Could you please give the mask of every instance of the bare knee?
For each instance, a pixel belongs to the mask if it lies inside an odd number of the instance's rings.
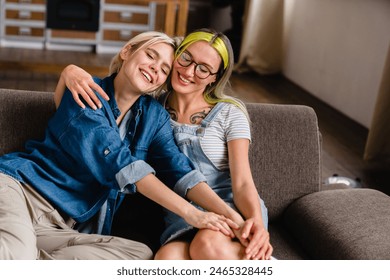
[[[157,260],[168,260],[172,258],[172,256],[169,252],[169,250],[165,247],[167,246],[162,246],[155,254],[154,259]]]
[[[156,252],[155,256],[155,260],[186,260],[190,259],[189,254],[189,245],[187,242],[179,241],[174,241],[164,245]]]
[[[222,233],[209,230],[201,230],[194,238],[190,245],[189,252],[191,259],[198,260],[204,260],[208,259],[213,260],[223,260],[240,259],[242,254],[243,249],[240,243],[233,241],[231,238],[224,235]]]
[[[213,238],[216,236],[212,234],[197,234],[191,243],[189,252],[192,259],[199,259],[197,260],[206,259],[223,259],[223,255],[225,254],[224,249],[219,246],[218,238]]]

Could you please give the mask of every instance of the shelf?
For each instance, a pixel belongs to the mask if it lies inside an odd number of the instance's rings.
[[[86,51],[93,50],[105,52],[115,52],[122,46],[132,37],[141,32],[152,30],[162,31],[166,33],[170,36],[184,36],[186,31],[189,0],[102,0],[100,3],[100,9],[99,30],[95,32],[86,33],[81,37],[82,32],[73,30],[66,30],[50,29],[46,27],[46,0],[0,0],[0,46],[13,46],[28,47],[30,43],[35,49],[36,47],[61,49],[61,45],[65,49],[72,49],[73,45],[75,50],[85,49]]]

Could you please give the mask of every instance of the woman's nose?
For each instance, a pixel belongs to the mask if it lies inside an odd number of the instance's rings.
[[[155,64],[151,64],[150,68],[156,73],[158,72],[158,66]]]
[[[195,63],[191,63],[191,64],[186,67],[185,66],[185,71],[186,75],[191,76],[191,77],[195,75],[196,67],[197,65]]]

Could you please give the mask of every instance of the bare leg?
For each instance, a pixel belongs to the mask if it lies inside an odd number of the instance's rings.
[[[162,246],[157,252],[155,256],[156,261],[157,260],[188,260],[190,259],[189,250],[189,243],[184,241],[172,241]]]
[[[225,235],[220,232],[206,229],[203,229],[198,231],[190,245],[190,253],[191,259],[206,260],[206,259],[221,260],[233,260],[244,259],[245,253],[244,254],[245,248],[239,242]]]

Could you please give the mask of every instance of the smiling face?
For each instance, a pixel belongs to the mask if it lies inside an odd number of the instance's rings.
[[[139,93],[144,93],[154,91],[164,83],[169,75],[171,70],[174,57],[174,52],[173,47],[165,43],[156,43],[146,47],[142,47],[133,53],[131,49],[123,49],[121,52],[121,58],[123,59],[123,63],[118,75],[122,77],[126,82],[127,86],[133,91]]]
[[[195,73],[196,65],[201,65],[201,67],[205,67],[212,73],[217,73],[220,67],[222,60],[217,51],[205,41],[199,41],[192,44],[185,50],[185,54],[195,62],[187,66],[182,66],[176,59],[173,65],[173,69],[172,73],[171,82],[173,88],[176,93],[180,94],[199,93],[203,93],[207,85],[216,81],[217,75],[211,75],[203,79],[198,77]]]

